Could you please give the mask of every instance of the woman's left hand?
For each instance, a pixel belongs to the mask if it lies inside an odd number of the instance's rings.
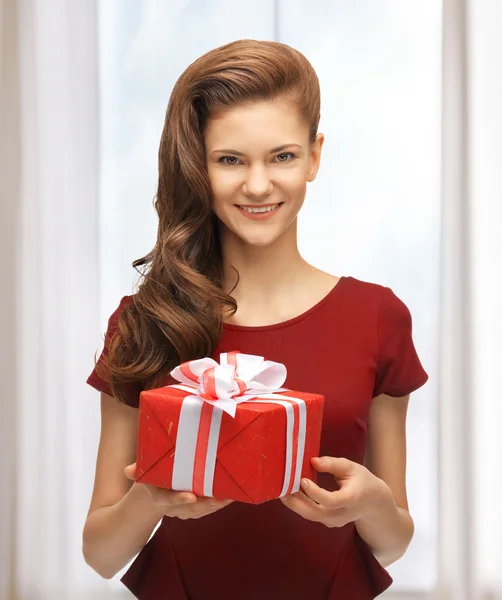
[[[307,479],[301,479],[302,491],[279,498],[286,506],[308,520],[319,522],[328,527],[341,527],[349,523],[365,517],[381,508],[382,504],[393,500],[392,493],[387,484],[362,465],[345,458],[324,457],[320,458],[316,457],[311,459],[314,469],[320,472],[328,472],[336,478],[340,486],[339,490],[331,492],[320,487],[312,481]]]

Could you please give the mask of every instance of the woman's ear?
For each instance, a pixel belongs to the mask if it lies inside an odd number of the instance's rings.
[[[316,136],[316,139],[314,143],[311,147],[309,159],[309,166],[307,180],[308,182],[312,182],[316,177],[320,164],[322,146],[324,142],[324,134],[320,133]]]

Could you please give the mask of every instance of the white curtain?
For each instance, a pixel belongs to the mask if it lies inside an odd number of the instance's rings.
[[[83,384],[89,372],[89,359],[96,349],[99,328],[99,263],[98,176],[99,172],[97,4],[90,0],[5,0],[0,4],[2,53],[1,71],[2,99],[2,181],[0,253],[2,260],[0,307],[2,334],[0,338],[2,379],[0,557],[0,596],[3,600],[76,599],[110,597],[110,582],[101,579],[82,561],[81,533],[90,498],[99,429],[99,410],[93,390]]]
[[[501,60],[502,56],[502,4],[494,0],[446,0],[444,4],[442,191],[442,235],[439,406],[439,531],[438,598],[457,600],[502,599],[502,437],[500,433],[502,410],[499,374],[502,362],[502,301],[501,268],[497,258],[502,255],[502,118],[501,114],[502,96]]]
[[[84,384],[109,306],[102,307],[103,290],[100,179],[101,165],[97,2],[90,0],[5,0],[0,5],[1,160],[0,243],[2,293],[0,297],[0,371],[2,378],[0,433],[0,598],[7,600],[81,600],[130,596],[117,580],[103,581],[83,562],[80,546],[81,531],[90,499],[99,429],[99,413],[96,392]],[[502,290],[496,256],[502,254],[502,173],[499,166],[502,160],[502,84],[500,62],[502,55],[502,4],[496,0],[444,1],[443,60],[441,263],[440,277],[441,309],[437,342],[440,360],[437,382],[438,396],[438,544],[437,585],[432,595],[441,600],[495,600],[502,597],[502,440],[502,403],[497,385],[502,355]],[[249,36],[268,38],[280,31],[276,21],[269,34]],[[276,15],[286,15],[287,4],[281,3]],[[142,254],[134,249],[130,260]],[[232,37],[245,37],[245,29]],[[391,592],[384,596],[403,597]]]

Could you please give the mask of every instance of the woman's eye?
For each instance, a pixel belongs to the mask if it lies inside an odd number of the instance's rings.
[[[237,158],[232,156],[223,156],[217,161],[231,166],[237,164],[233,162],[225,162],[226,159],[235,160],[237,160]]]
[[[290,157],[295,158],[295,155],[293,153],[289,152],[284,152],[286,153],[282,153],[278,155],[277,154],[277,158],[286,156],[292,156]],[[279,162],[288,162],[284,160],[283,160],[279,160]]]
[[[218,159],[218,162],[229,166],[233,166],[237,164],[238,159],[233,156],[223,156]],[[276,156],[278,162],[283,163],[289,162],[287,159],[289,156],[292,159],[296,158],[296,154],[289,152],[285,152]],[[280,157],[287,158],[284,160],[280,159]]]

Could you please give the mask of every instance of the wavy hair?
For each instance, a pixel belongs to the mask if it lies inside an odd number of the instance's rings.
[[[320,92],[318,78],[312,66],[303,54],[288,45],[279,42],[242,39],[219,47],[204,54],[187,67],[175,84],[169,99],[158,154],[159,177],[154,206],[158,216],[157,243],[147,255],[134,261],[132,265],[143,278],[132,301],[118,313],[114,334],[109,340],[106,356],[95,366],[98,375],[108,382],[113,395],[120,401],[130,403],[122,387],[123,383],[136,384],[145,390],[163,386],[170,371],[182,362],[214,354],[221,336],[225,317],[237,311],[237,301],[222,290],[223,266],[217,219],[211,208],[211,189],[206,166],[204,131],[207,120],[225,109],[255,101],[285,99],[295,106],[301,119],[309,126],[309,143],[315,143],[320,116]],[[144,265],[143,272],[137,268]]]

